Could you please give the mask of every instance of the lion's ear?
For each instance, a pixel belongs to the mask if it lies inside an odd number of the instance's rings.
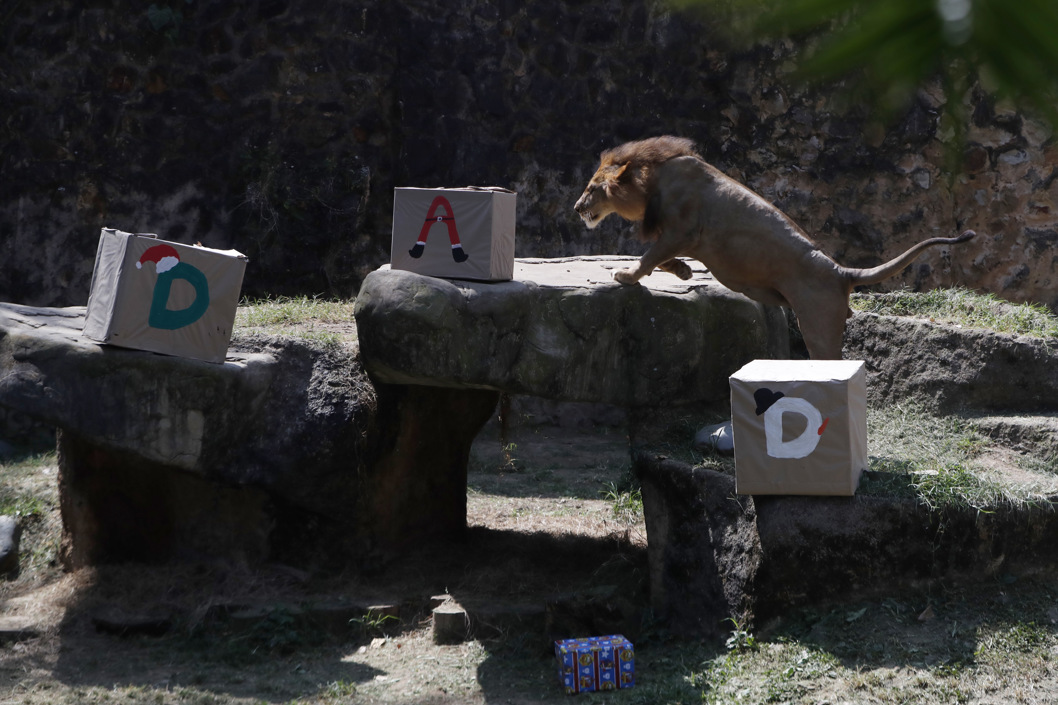
[[[617,187],[619,180],[626,170],[628,165],[626,163],[614,166],[609,169],[604,182],[604,189],[607,195],[611,196],[611,189]]]

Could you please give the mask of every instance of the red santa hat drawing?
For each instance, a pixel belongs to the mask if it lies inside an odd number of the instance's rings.
[[[180,261],[179,256],[175,248],[165,244],[149,247],[141,256],[139,260],[136,264],[137,269],[141,269],[144,262],[151,261],[155,263],[157,273],[161,274],[175,267]]]

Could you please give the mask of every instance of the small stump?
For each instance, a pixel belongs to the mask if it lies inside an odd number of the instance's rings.
[[[466,610],[455,601],[448,601],[433,609],[432,613],[433,629],[433,640],[435,644],[456,644],[463,643],[467,638],[470,627],[469,620]]]

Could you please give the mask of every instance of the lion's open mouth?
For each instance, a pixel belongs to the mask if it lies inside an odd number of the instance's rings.
[[[586,210],[579,214],[589,229],[594,228],[602,220],[596,213],[590,210]]]

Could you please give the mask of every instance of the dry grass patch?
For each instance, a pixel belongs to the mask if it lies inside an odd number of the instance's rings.
[[[963,288],[950,288],[918,293],[904,290],[885,293],[853,293],[849,305],[855,310],[893,316],[907,316],[1004,333],[1044,338],[1058,337],[1058,317],[1044,305],[1031,303],[1015,304],[1001,299],[992,294],[982,294]]]
[[[354,300],[332,300],[304,296],[300,297],[281,297],[242,301],[237,310],[235,322],[235,332],[261,332],[291,336],[320,341],[326,344],[337,344],[357,341],[355,322],[353,315]]]

